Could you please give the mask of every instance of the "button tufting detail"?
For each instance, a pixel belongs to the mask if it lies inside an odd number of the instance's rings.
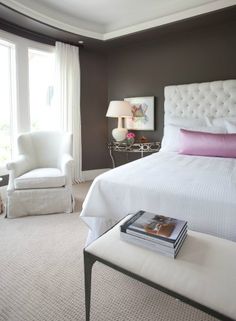
[[[198,83],[183,85],[169,86],[165,87],[165,119],[169,115],[173,116],[191,118],[198,118],[200,119],[207,115],[207,116],[215,118],[229,116],[236,117],[236,80],[226,80],[224,81],[219,81],[204,83]]]

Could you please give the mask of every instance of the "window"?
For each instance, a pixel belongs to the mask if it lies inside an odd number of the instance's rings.
[[[54,85],[54,47],[42,44],[22,38],[0,30],[0,175],[6,174],[5,163],[11,160],[15,150],[14,145],[17,133],[33,130],[49,130],[58,128],[58,111],[56,111],[53,103]]]
[[[30,108],[31,130],[44,130],[55,129],[56,125],[56,113],[55,108],[53,103],[54,85],[54,54],[49,52],[41,51],[33,49],[28,49],[29,67],[29,86],[30,104]]]
[[[15,98],[16,100],[15,93],[15,46],[7,41],[0,40],[0,98],[1,99],[0,104],[0,167],[1,169],[10,158],[11,160],[12,153],[13,139],[15,131]]]

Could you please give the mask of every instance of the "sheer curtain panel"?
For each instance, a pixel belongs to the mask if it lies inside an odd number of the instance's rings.
[[[59,112],[58,114],[60,127],[62,130],[70,132],[73,134],[73,156],[75,163],[73,177],[73,182],[77,183],[82,181],[82,158],[81,135],[80,99],[80,74],[79,51],[78,47],[73,46],[59,42],[56,42],[55,54],[56,68],[55,76],[56,74],[55,102]]]

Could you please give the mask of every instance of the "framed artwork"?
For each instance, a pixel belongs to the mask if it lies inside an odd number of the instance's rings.
[[[154,96],[150,96],[148,97],[143,97],[125,98],[124,100],[130,103],[131,105],[132,117],[129,117],[125,118],[125,127],[129,130],[154,130]]]

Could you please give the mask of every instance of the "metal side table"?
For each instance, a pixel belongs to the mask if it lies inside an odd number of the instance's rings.
[[[112,161],[112,165],[114,169],[116,166],[113,152],[123,152],[127,153],[127,157],[128,157],[128,153],[140,153],[141,158],[144,157],[145,152],[146,153],[153,153],[158,152],[161,146],[160,142],[154,142],[142,143],[136,142],[132,144],[128,144],[123,142],[110,142],[108,145],[109,153]]]

